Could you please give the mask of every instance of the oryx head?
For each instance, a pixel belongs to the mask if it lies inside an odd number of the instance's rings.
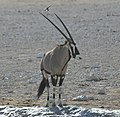
[[[62,24],[66,30],[69,36],[68,38],[60,29],[59,27],[58,29],[58,26],[52,22],[49,18],[44,15],[45,14],[39,13],[44,17],[57,29],[65,38],[69,44],[70,45],[70,49],[72,54],[73,59],[74,57],[75,59],[76,55],[80,55],[80,53],[77,47],[76,48],[76,44],[73,39],[68,29],[61,19],[57,14],[55,14],[56,16]],[[78,58],[81,59],[81,57]]]

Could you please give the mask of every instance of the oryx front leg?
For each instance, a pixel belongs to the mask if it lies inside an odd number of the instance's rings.
[[[56,106],[55,99],[56,86],[57,85],[58,77],[56,75],[55,77],[51,76],[51,78],[53,86],[53,101],[52,106]]]
[[[59,86],[59,104],[58,104],[61,108],[63,106],[62,101],[62,85],[64,78],[63,76],[60,77]]]

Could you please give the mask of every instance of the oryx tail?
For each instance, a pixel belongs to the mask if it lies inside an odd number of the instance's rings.
[[[45,85],[45,79],[43,78],[39,86],[37,97],[38,100],[39,98],[42,94],[46,86]]]

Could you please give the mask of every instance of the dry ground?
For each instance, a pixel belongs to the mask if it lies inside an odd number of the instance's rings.
[[[64,103],[69,104],[74,104],[79,106],[92,107],[100,107],[104,108],[120,109],[120,8],[120,4],[119,0],[46,0],[44,3],[44,0],[24,0],[0,0],[0,105],[32,106],[34,105],[43,106],[45,102],[46,92],[42,95],[39,101],[35,102],[35,98],[39,84],[42,78],[39,69],[39,64],[40,60],[36,57],[39,52],[43,53],[54,47],[56,44],[61,43],[65,40],[53,26],[46,21],[42,16],[40,16],[39,12],[44,10],[47,6],[52,5],[49,12],[45,12],[46,15],[52,19],[59,25],[60,25],[53,13],[57,13],[64,21],[68,26],[70,31],[74,38],[81,53],[82,61],[72,59],[69,65],[66,77],[64,81],[64,93],[63,95]],[[99,80],[95,81],[88,81],[87,79],[95,68],[99,68],[98,74]],[[95,98],[87,101],[72,101],[72,97],[73,98],[80,95],[91,96]],[[99,94],[99,90],[105,88],[105,94]]]

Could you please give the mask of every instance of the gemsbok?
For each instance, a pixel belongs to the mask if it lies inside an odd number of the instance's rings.
[[[39,99],[39,98],[43,92],[46,86],[47,88],[47,94],[48,92],[47,98],[47,102],[46,106],[49,106],[50,101],[49,100],[49,88],[50,88],[48,79],[48,75],[52,76],[51,77],[51,81],[53,86],[53,100],[52,105],[55,106],[56,106],[55,99],[55,93],[57,85],[57,81],[59,80],[58,84],[59,90],[59,101],[58,105],[61,106],[62,106],[62,101],[61,97],[62,91],[62,84],[65,77],[66,72],[68,64],[69,60],[70,62],[71,57],[75,58],[77,56],[75,55],[80,55],[80,54],[72,37],[66,26],[57,14],[55,14],[55,15],[64,27],[66,30],[69,36],[69,37],[66,36],[55,23],[54,23],[47,17],[44,14],[40,13],[43,17],[47,19],[60,33],[64,36],[66,40],[64,44],[58,45],[51,50],[44,54],[44,55],[41,61],[40,68],[41,66],[41,71],[43,78],[39,86],[38,92],[37,95],[37,99]],[[81,57],[78,58],[81,59]]]

